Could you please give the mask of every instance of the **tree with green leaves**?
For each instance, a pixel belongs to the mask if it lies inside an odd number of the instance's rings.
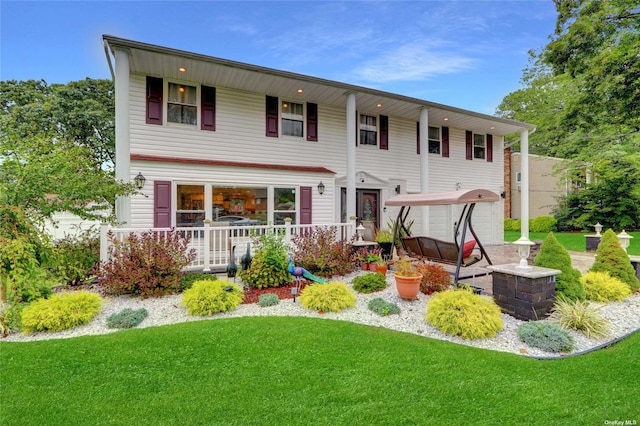
[[[102,218],[96,211],[96,203],[108,203],[113,205],[117,196],[133,193],[133,187],[128,184],[117,183],[114,178],[114,130],[113,85],[110,81],[88,79],[64,85],[48,85],[43,81],[10,81],[0,82],[0,204],[20,207],[34,219],[49,218],[55,212],[68,211],[86,219]]]

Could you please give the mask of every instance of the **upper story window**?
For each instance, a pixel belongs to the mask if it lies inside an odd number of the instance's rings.
[[[359,125],[360,133],[360,144],[365,145],[377,145],[377,117],[373,116],[364,115],[360,115],[360,127]]]
[[[484,135],[478,134],[473,134],[473,158],[478,159],[485,159],[485,154],[486,150],[485,139]]]
[[[168,85],[167,112],[167,121],[169,122],[193,125],[197,125],[197,100],[196,87],[182,84],[178,84],[169,82]]]
[[[436,127],[429,126],[428,131],[428,150],[430,154],[440,154],[441,150],[440,137],[440,128]]]
[[[282,103],[281,115],[282,121],[282,135],[288,136],[303,137],[304,132],[303,127],[304,121],[303,104],[284,101]]]

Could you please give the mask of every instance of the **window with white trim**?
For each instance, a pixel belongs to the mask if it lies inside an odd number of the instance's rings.
[[[485,136],[480,134],[473,134],[473,158],[478,159],[485,159],[486,149]]]
[[[177,185],[176,226],[181,227],[203,226],[203,222],[205,218],[204,193],[204,185]]]
[[[304,137],[304,109],[303,104],[284,101],[283,100],[281,108],[282,134],[285,136]]]
[[[436,127],[428,126],[428,152],[431,154],[440,154],[441,150],[440,128]]]
[[[359,126],[360,134],[360,145],[377,145],[377,116],[360,115],[360,122]]]
[[[289,218],[292,220],[292,224],[296,224],[296,188],[291,187],[285,188],[274,187],[274,221],[275,225],[284,224],[284,218]]]
[[[193,125],[197,125],[197,90],[195,86],[180,84],[169,82],[168,85],[167,108],[167,122],[178,123]]]

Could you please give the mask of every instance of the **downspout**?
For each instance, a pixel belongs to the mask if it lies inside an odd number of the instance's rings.
[[[112,81],[115,81],[115,74],[114,72],[110,54],[109,52],[108,43],[105,39],[103,43],[104,46],[105,54],[107,58],[109,69],[111,75]]]

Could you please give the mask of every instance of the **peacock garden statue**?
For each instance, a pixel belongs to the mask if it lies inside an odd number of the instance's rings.
[[[299,287],[299,281],[303,278],[317,283],[326,284],[328,281],[320,277],[314,275],[305,269],[301,267],[294,266],[292,258],[289,258],[288,272],[295,277]]]

